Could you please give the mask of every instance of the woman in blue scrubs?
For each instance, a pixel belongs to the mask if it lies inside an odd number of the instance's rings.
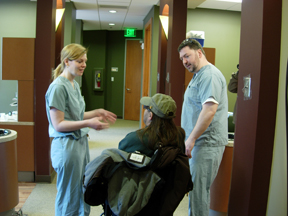
[[[87,52],[86,48],[78,44],[69,44],[62,49],[61,54],[61,62],[55,70],[53,76],[54,80],[50,85],[45,95],[46,105],[46,110],[49,123],[49,136],[54,138],[51,147],[51,155],[52,165],[57,174],[57,193],[55,205],[55,216],[85,216],[90,214],[90,207],[84,201],[82,189],[82,182],[86,164],[90,161],[88,142],[87,136],[88,136],[89,127],[98,130],[109,128],[109,122],[114,123],[117,117],[114,113],[101,109],[96,109],[91,111],[85,112],[85,103],[81,94],[79,86],[75,79],[76,76],[82,76],[86,67],[87,57]]]

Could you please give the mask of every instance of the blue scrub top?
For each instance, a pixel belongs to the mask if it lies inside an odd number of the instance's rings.
[[[68,79],[64,77],[59,76],[51,83],[47,91],[45,96],[46,104],[46,111],[49,123],[49,137],[63,137],[71,135],[76,139],[80,138],[89,133],[89,128],[83,128],[75,131],[67,132],[57,132],[53,126],[51,121],[50,114],[50,107],[54,107],[60,111],[64,112],[64,120],[71,121],[78,121],[83,120],[85,109],[85,103],[80,91],[80,88],[77,82],[74,79],[74,88]]]
[[[204,133],[195,141],[195,146],[199,145],[204,146],[220,146],[228,144],[228,118],[227,120],[228,107],[227,90],[226,81],[222,73],[214,65],[210,64],[201,68],[197,74],[193,76],[185,92],[184,96],[184,100],[182,108],[181,121],[181,127],[185,130],[186,136],[186,141],[195,126],[202,108],[202,104],[209,98],[215,99],[219,104],[215,115],[211,123]]]

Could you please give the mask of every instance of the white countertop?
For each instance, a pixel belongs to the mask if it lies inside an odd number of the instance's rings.
[[[5,120],[0,120],[0,125],[34,125],[34,122],[21,122],[14,120],[7,120],[9,121]]]
[[[234,147],[234,140],[228,140],[228,145],[225,146],[229,147]]]
[[[0,136],[0,144],[6,142],[8,142],[17,138],[17,132],[13,130],[8,129],[6,129],[11,131],[12,132],[8,135],[4,136]]]

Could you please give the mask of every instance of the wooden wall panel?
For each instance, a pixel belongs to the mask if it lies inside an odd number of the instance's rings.
[[[237,113],[236,130],[234,142],[234,149],[231,184],[228,212],[229,216],[243,216],[268,215],[267,207],[270,184],[272,163],[273,155],[273,151],[275,139],[275,128],[277,112],[277,108],[279,76],[279,67],[281,48],[281,40],[282,0],[271,1],[269,0],[251,0],[242,2],[241,23],[240,48],[240,59],[239,64],[241,68],[239,71],[238,84],[241,88],[244,86],[244,77],[251,76],[251,98],[246,99],[242,91],[238,91],[237,106]],[[283,185],[283,191],[287,189]]]
[[[3,38],[2,51],[3,51],[2,56],[2,80],[34,80],[34,58],[35,38]]]
[[[34,108],[34,81],[18,81],[18,121],[21,122],[34,122],[34,112],[33,114]]]
[[[45,94],[50,84],[51,78],[51,69],[53,69],[55,65],[55,48],[56,44],[55,39],[55,18],[56,0],[49,1],[37,1],[37,13],[35,49],[35,60],[34,69],[35,71],[34,76],[35,80],[34,89],[35,89],[34,96],[35,101],[34,106],[34,114],[35,130],[34,134],[35,150],[35,161],[37,162],[35,165],[35,181],[50,181],[53,170],[51,170],[50,147],[50,140],[48,130],[49,125],[47,121],[45,99]],[[65,8],[65,1],[63,0],[62,4]]]
[[[163,8],[169,8],[169,17],[168,40],[164,38],[163,31],[159,23],[159,39],[158,62],[158,75],[160,79],[157,82],[157,93],[164,93],[171,96],[175,101],[177,105],[176,117],[174,119],[175,124],[180,127],[181,117],[181,113],[184,93],[185,69],[182,64],[179,60],[179,56],[178,52],[175,52],[182,41],[186,34],[187,12],[187,0],[160,0],[160,5],[159,12],[164,11],[164,15],[167,11]],[[162,87],[165,87],[164,92],[161,91]],[[168,44],[165,47],[165,42]]]

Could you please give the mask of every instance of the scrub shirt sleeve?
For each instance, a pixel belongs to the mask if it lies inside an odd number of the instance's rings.
[[[201,80],[199,83],[199,93],[201,101],[201,104],[203,104],[207,99],[212,97],[214,99],[218,102],[219,101],[220,101],[222,89],[221,80],[217,77],[213,75],[209,75],[202,79]]]
[[[50,93],[46,96],[48,96],[48,103],[49,107],[54,107],[59,110],[63,112],[65,112],[65,107],[67,95],[67,92],[64,86],[60,85],[53,85],[51,88]]]

